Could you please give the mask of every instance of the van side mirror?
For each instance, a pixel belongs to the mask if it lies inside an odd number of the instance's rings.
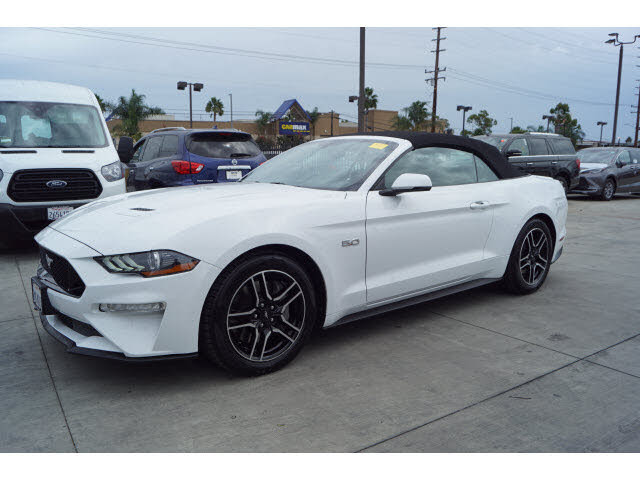
[[[506,156],[509,157],[521,156],[522,154],[523,153],[519,150],[513,149],[515,150],[509,150],[506,152]]]
[[[420,174],[404,173],[397,177],[393,183],[391,188],[378,191],[381,196],[395,196],[402,193],[421,191],[429,191],[432,187],[432,181],[428,175]]]
[[[131,137],[124,136],[119,139],[118,145],[117,152],[121,162],[128,163],[132,159],[133,155],[133,149],[134,143]]]

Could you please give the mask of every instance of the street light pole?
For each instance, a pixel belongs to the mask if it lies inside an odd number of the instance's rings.
[[[472,110],[472,106],[468,106],[458,105],[457,107],[457,111],[461,111],[462,109],[463,115],[463,120],[461,134],[462,135],[466,128],[466,112]]]
[[[617,47],[620,46],[619,55],[619,59],[617,81],[616,96],[614,116],[612,138],[612,144],[615,145],[618,115],[622,68],[623,54],[623,48],[625,44],[633,44],[640,35],[634,36],[633,40],[628,42],[620,42],[618,33],[610,33],[609,36],[613,37],[606,41],[607,44],[612,44]]]
[[[599,146],[602,142],[603,130],[604,125],[607,125],[607,122],[599,121],[597,123],[601,128],[600,139],[598,144]]]
[[[230,101],[230,128],[233,128],[233,106],[232,97],[232,93],[229,93]]]
[[[359,67],[359,84],[358,107],[358,132],[360,133],[364,132],[365,97],[365,27],[360,27],[360,44]]]
[[[640,85],[639,83],[638,90],[638,102],[636,114],[635,134],[634,139],[634,147],[637,148],[638,146],[638,132],[640,129]]]
[[[204,86],[202,83],[194,83],[179,81],[177,84],[177,90],[185,90],[188,85],[189,89],[189,114],[190,128],[193,128],[192,107],[192,90],[198,92],[202,90]]]

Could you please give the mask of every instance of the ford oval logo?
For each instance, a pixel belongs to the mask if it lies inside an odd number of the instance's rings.
[[[46,183],[46,186],[50,188],[63,188],[67,186],[67,182],[62,180],[51,180]]]

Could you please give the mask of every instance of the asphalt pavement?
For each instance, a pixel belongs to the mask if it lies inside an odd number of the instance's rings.
[[[523,297],[511,295],[492,285],[318,333],[288,368],[259,378],[235,378],[198,359],[145,364],[131,364],[71,355],[43,330],[30,305],[30,280],[38,261],[35,248],[0,252],[0,421],[0,451],[5,452],[209,452],[380,451],[403,452],[521,452],[640,451],[640,197],[618,196],[611,203],[572,196],[569,203],[568,236],[564,251],[539,293]]]

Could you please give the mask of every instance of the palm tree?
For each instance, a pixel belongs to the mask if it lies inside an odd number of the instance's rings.
[[[394,120],[392,126],[395,130],[400,131],[404,131],[411,130],[413,126],[412,123],[406,116],[402,115],[397,115]]]
[[[113,107],[112,114],[121,119],[121,124],[114,128],[114,133],[129,136],[136,138],[140,135],[139,126],[139,122],[153,115],[165,114],[160,107],[150,107],[144,103],[145,95],[137,94],[133,88],[128,99],[123,96],[119,98],[117,103]]]
[[[222,101],[216,97],[212,97],[207,103],[205,109],[206,112],[213,116],[214,122],[216,121],[218,115],[222,116],[224,113],[224,106]]]
[[[378,104],[378,96],[374,92],[374,90],[370,87],[366,87],[364,91],[365,91],[365,103],[364,107],[366,112],[371,109],[376,109]]]
[[[97,100],[100,107],[101,111],[103,114],[108,111],[112,109],[112,107],[109,102],[106,101],[101,98],[98,94],[94,94]]]
[[[418,130],[424,127],[424,125],[427,120],[429,114],[427,110],[427,102],[423,101],[414,101],[410,106],[403,109],[412,126],[412,130]]]
[[[308,111],[306,112],[310,118],[310,122],[312,127],[312,135],[315,136],[315,125],[321,114],[318,110],[318,107],[315,107],[313,111]]]
[[[266,112],[262,110],[257,110],[255,114],[256,118],[255,122],[257,126],[260,133],[264,136],[267,126],[272,122],[270,121],[272,114],[271,112]]]

